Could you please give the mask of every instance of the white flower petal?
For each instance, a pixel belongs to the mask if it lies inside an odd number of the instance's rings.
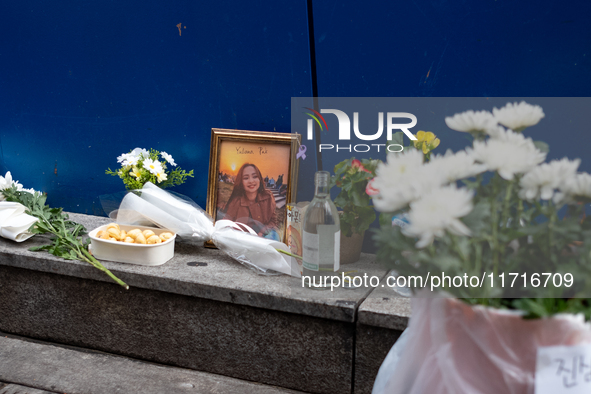
[[[444,178],[446,184],[474,176],[487,170],[485,165],[475,163],[475,158],[473,155],[471,150],[464,150],[454,153],[449,149],[444,155],[435,155],[431,156],[430,162],[424,165],[427,167],[432,167],[434,171],[438,172],[440,176]]]
[[[535,146],[531,138],[526,138],[520,133],[516,133],[511,130],[506,130],[498,134],[498,138],[490,139],[486,141],[474,141],[474,155],[476,162],[486,165],[489,170],[498,172],[501,177],[507,180],[512,180],[515,174],[521,174],[529,171],[545,160],[546,154],[538,150]]]
[[[165,152],[161,152],[162,157],[170,164],[173,166],[176,166],[176,164],[174,160],[171,155]]]
[[[497,123],[492,113],[485,111],[479,111],[477,112],[470,110],[465,112],[456,114],[452,117],[446,117],[445,121],[448,127],[454,130],[462,132],[486,132],[487,129],[494,127]]]
[[[458,189],[455,185],[451,185],[435,189],[424,195],[419,199],[410,204],[411,209],[408,213],[408,217],[409,225],[402,229],[403,233],[410,237],[421,237],[416,247],[423,247],[429,244],[435,236],[443,236],[446,230],[459,235],[470,235],[470,230],[458,219],[466,215],[471,212],[473,206],[472,201],[472,192],[464,188]]]
[[[143,167],[153,174],[156,175],[161,172],[163,172],[163,169],[161,163],[157,161],[150,159],[145,159],[143,162]]]
[[[572,160],[564,158],[560,160],[554,160],[548,163],[544,163],[535,167],[524,175],[520,181],[521,190],[519,195],[524,197],[529,200],[540,198],[544,200],[548,200],[553,199],[554,191],[563,187],[570,179],[575,177],[577,169],[580,164],[580,159]]]
[[[521,130],[525,128],[536,124],[545,116],[541,107],[537,105],[531,105],[523,101],[520,103],[508,103],[500,109],[494,108],[493,111],[494,116],[499,123],[513,130]]]
[[[588,201],[591,197],[591,175],[587,173],[579,173],[569,179],[567,179],[561,187],[558,197],[554,197],[561,202],[571,203],[582,199]]]

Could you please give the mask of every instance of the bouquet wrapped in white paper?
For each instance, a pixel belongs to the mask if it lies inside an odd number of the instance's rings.
[[[205,242],[210,240],[221,250],[239,262],[264,273],[273,271],[300,277],[299,269],[296,262],[290,257],[277,251],[280,250],[290,253],[288,246],[283,243],[259,237],[244,225],[225,220],[216,221],[215,226],[212,218],[195,203],[168,192],[148,182],[139,190],[128,193],[121,202],[117,215],[117,222],[121,224],[135,224],[147,220],[161,227],[174,231],[182,238],[189,238],[198,242]]]
[[[4,177],[0,176],[0,236],[17,242],[22,242],[35,235],[27,230],[38,220],[36,218],[25,213],[25,208],[21,203],[5,201],[5,197],[2,191],[8,188],[16,187],[20,191],[31,193],[39,193],[32,189],[25,189],[18,181],[14,181],[9,170]]]

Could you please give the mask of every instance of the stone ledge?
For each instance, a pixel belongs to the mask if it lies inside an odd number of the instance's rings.
[[[116,284],[0,265],[0,330],[17,335],[111,353],[148,361],[308,392],[322,394],[339,394],[351,391],[354,357],[355,327],[353,323],[307,316],[134,287],[127,291]]]
[[[0,329],[16,334],[104,351],[156,362],[316,393],[338,393],[351,391],[354,371],[355,393],[368,393],[383,358],[374,347],[388,347],[406,327],[410,313],[410,300],[398,297],[392,290],[384,286],[387,270],[375,263],[373,255],[363,254],[360,262],[347,266],[347,270],[354,270],[383,278],[378,288],[336,289],[332,292],[302,288],[300,280],[283,275],[264,276],[244,267],[220,251],[185,242],[175,244],[175,258],[161,266],[154,267],[108,262],[103,264],[132,288],[126,292],[97,269],[83,262],[63,260],[44,252],[29,252],[29,247],[46,243],[40,236],[21,244],[0,239],[0,294],[7,302],[0,306]],[[89,230],[109,222],[108,218],[70,213],[73,220],[82,224]],[[277,365],[288,365],[289,372],[276,370]]]
[[[379,369],[384,359],[392,346],[406,328],[411,314],[411,299],[402,297],[393,290],[387,286],[386,280],[390,272],[382,280],[378,287],[363,301],[358,310],[358,318],[356,328],[356,342],[354,390],[355,394],[370,394]]]
[[[105,266],[130,286],[267,309],[348,322],[354,322],[357,308],[372,290],[371,288],[345,289],[340,288],[333,291],[319,291],[302,288],[300,280],[284,275],[278,275],[271,278],[257,273],[236,262],[219,250],[206,248],[186,242],[176,242],[174,259],[162,265],[155,267],[109,262],[102,262]],[[43,252],[30,252],[29,247],[42,244],[47,241],[38,236],[20,244],[0,238],[0,265],[15,267],[107,282],[112,281],[106,275],[84,262],[64,260]],[[359,262],[347,267],[372,275],[383,277],[387,271],[374,262],[374,255],[364,254]],[[110,222],[109,218],[71,213],[69,218],[84,225],[89,230]],[[204,265],[190,266],[194,262],[204,263]]]
[[[402,331],[407,327],[409,319],[411,315],[411,299],[402,297],[398,294],[386,284],[387,277],[392,274],[389,272],[382,280],[379,286],[363,301],[358,310],[358,323],[366,325]]]

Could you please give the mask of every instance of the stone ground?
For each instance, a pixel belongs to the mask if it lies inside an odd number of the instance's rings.
[[[51,343],[0,333],[0,394],[52,394],[56,393],[79,394],[93,394],[134,393],[149,394],[188,393],[211,394],[215,393],[234,394],[296,394],[302,392],[236,379],[214,374],[141,361],[134,359],[96,351]]]

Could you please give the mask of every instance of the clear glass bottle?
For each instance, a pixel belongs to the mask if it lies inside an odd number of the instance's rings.
[[[340,250],[340,222],[337,209],[330,197],[329,191],[330,173],[325,171],[318,171],[315,175],[315,196],[307,208],[303,223],[303,275],[312,278],[311,288],[325,288],[330,286],[330,277],[339,270]]]

